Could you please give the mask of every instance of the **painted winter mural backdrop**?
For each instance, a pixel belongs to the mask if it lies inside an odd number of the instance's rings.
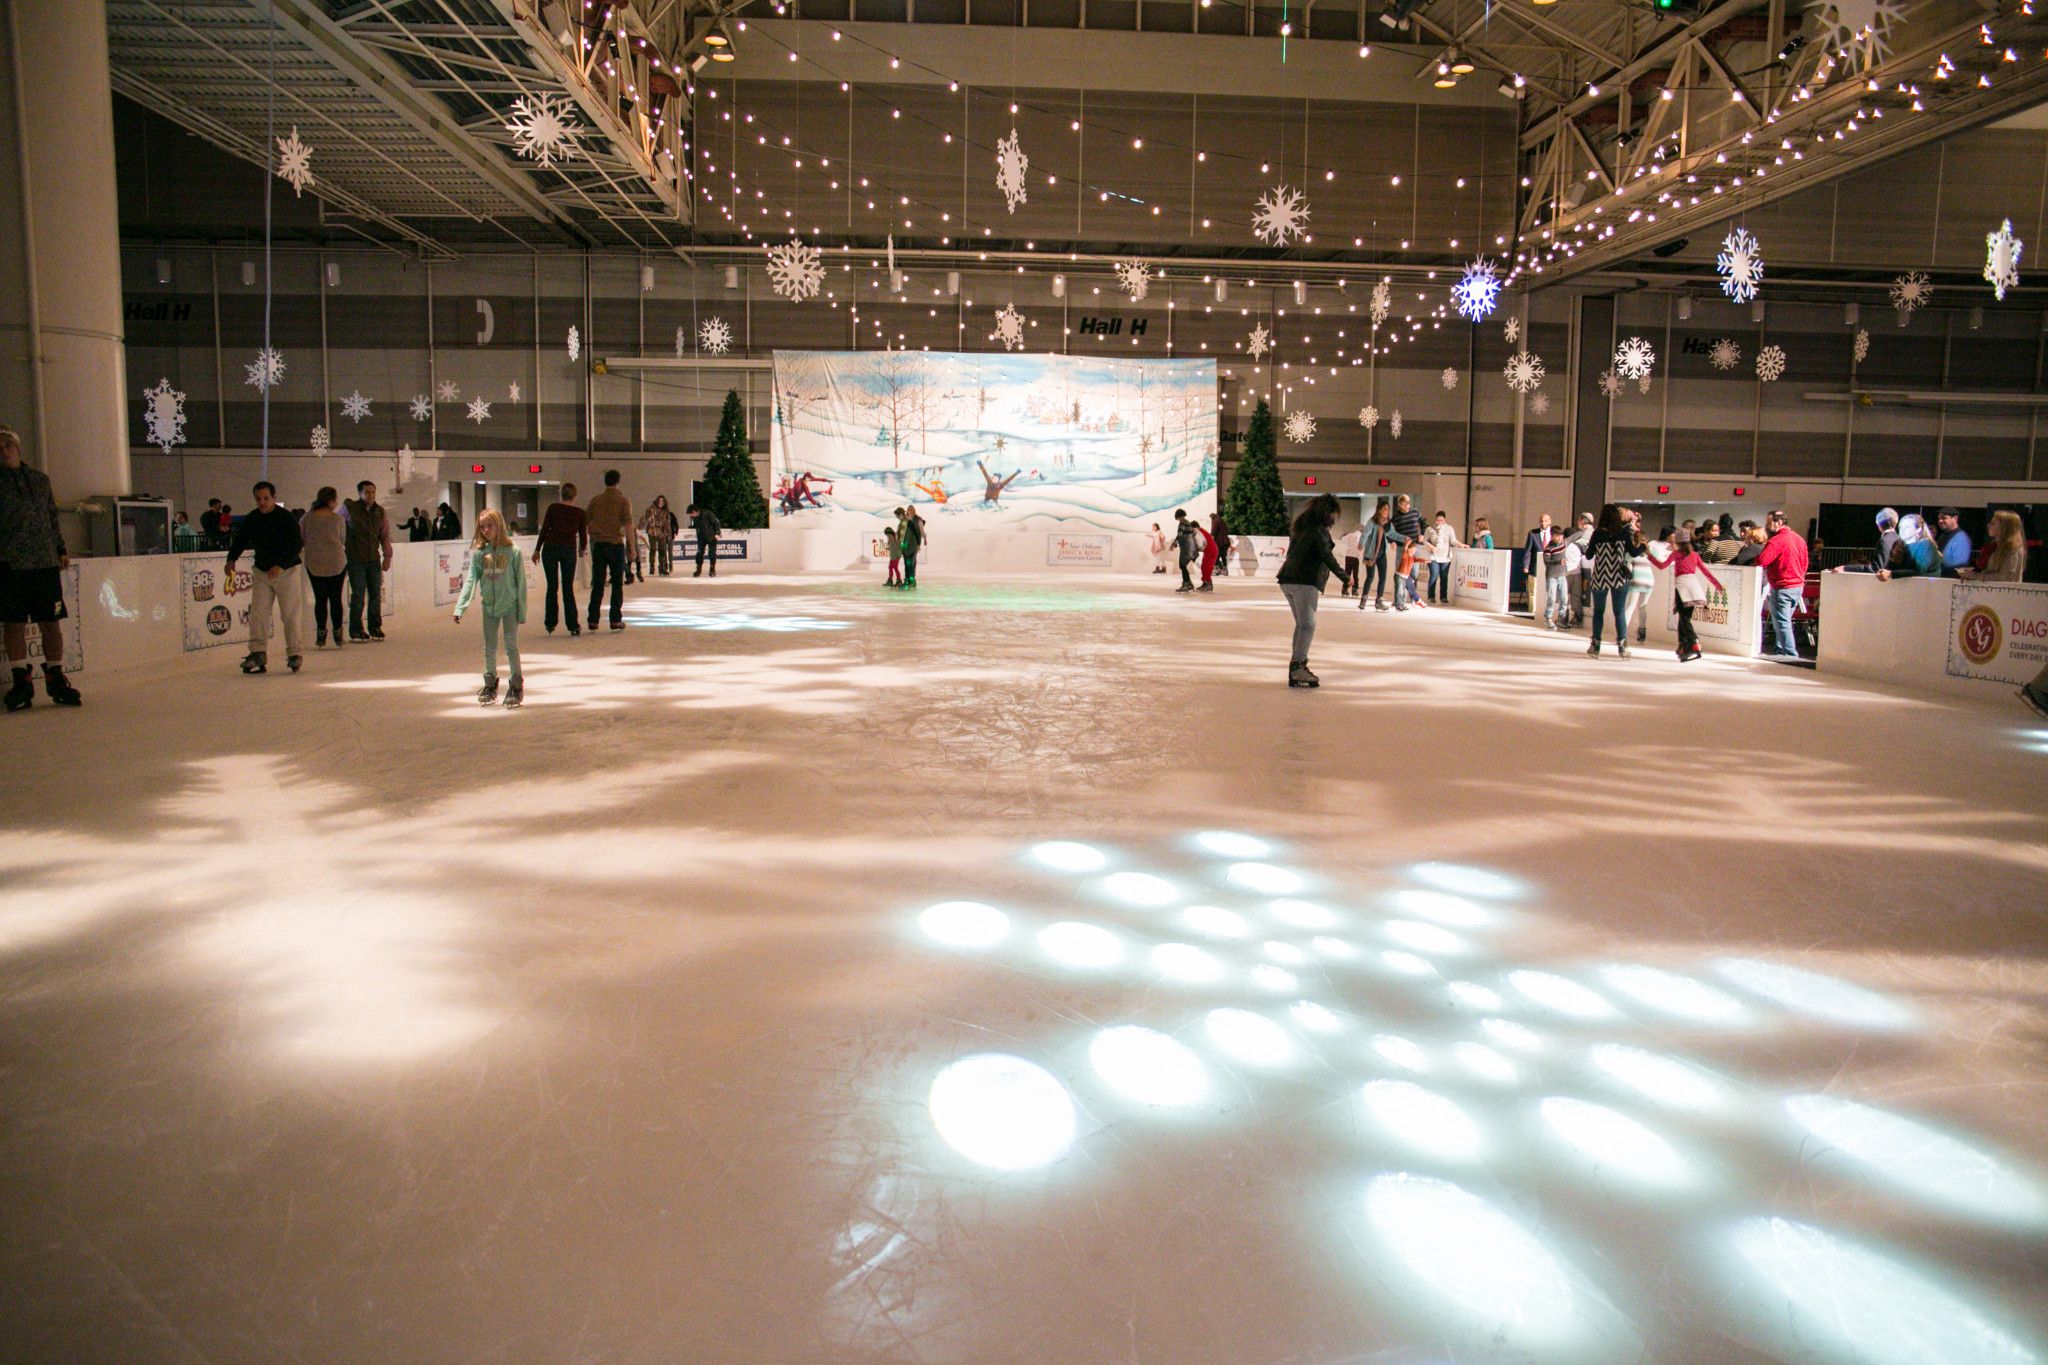
[[[1110,360],[1049,355],[908,352],[777,352],[773,360],[772,505],[792,525],[849,514],[877,518],[908,502],[924,515],[1016,529],[1144,530],[1180,506],[1205,516],[1215,505],[1218,420],[1215,363],[1208,359]]]

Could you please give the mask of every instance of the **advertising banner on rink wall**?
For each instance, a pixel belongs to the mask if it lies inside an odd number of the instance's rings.
[[[1454,549],[1452,567],[1452,593],[1454,602],[1461,606],[1504,613],[1508,606],[1508,591],[1513,551],[1487,550],[1467,547]]]
[[[224,568],[220,554],[188,555],[181,558],[180,597],[182,605],[184,648],[187,652],[228,645],[245,645],[248,638],[248,614],[252,584],[250,560],[242,559],[231,573]]]
[[[450,606],[458,599],[467,569],[469,552],[466,543],[449,542],[436,545],[433,586],[435,606]]]
[[[2048,663],[2048,589],[2007,586],[1973,586],[1958,584],[1952,591],[1946,672],[1952,676],[2000,681],[2015,684],[2030,682]]]
[[[1110,567],[1113,559],[1114,537],[1108,534],[1078,534],[1048,533],[1046,537],[1046,561],[1049,566],[1063,566]]]

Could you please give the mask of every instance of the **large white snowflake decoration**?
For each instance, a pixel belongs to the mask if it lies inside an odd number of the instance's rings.
[[[1540,417],[1548,413],[1551,405],[1551,400],[1547,394],[1539,392],[1531,396],[1528,402],[1528,411],[1532,414]]]
[[[432,400],[430,396],[423,394],[413,396],[409,406],[409,413],[415,421],[426,421],[430,419],[432,414]]]
[[[1013,304],[1005,304],[995,315],[995,328],[993,338],[1000,341],[1007,352],[1023,348],[1025,320]]]
[[[1868,358],[1871,342],[1871,336],[1867,329],[1859,328],[1854,335],[1852,348],[1853,360],[1860,364]]]
[[[1495,310],[1502,287],[1498,266],[1484,257],[1477,257],[1467,266],[1461,278],[1451,289],[1451,296],[1458,313],[1474,322],[1484,321]]]
[[[1624,388],[1624,379],[1611,368],[1603,372],[1599,380],[1599,387],[1603,396],[1611,402],[1620,396]]]
[[[522,386],[516,381],[508,383],[507,400],[510,405],[519,405],[522,400]]]
[[[1117,262],[1114,268],[1119,287],[1135,302],[1145,299],[1149,291],[1149,270],[1144,261],[1135,258]]]
[[[479,425],[490,416],[490,403],[479,395],[471,399],[467,406],[467,418]]]
[[[1403,418],[1398,408],[1392,414],[1389,420],[1389,428],[1391,436],[1397,440],[1401,437],[1403,429]]]
[[[1933,291],[1930,278],[1925,272],[1909,272],[1896,278],[1889,289],[1893,307],[1906,316],[1930,302]]]
[[[1013,127],[1009,135],[997,142],[997,187],[1004,195],[1009,213],[1013,214],[1027,199],[1026,181],[1030,160],[1022,150],[1017,130]]]
[[[273,348],[266,347],[258,350],[255,360],[245,365],[246,378],[245,383],[265,392],[280,384],[286,371],[286,363],[280,352]]]
[[[148,441],[159,446],[163,453],[168,455],[172,449],[185,442],[185,393],[172,387],[166,376],[156,386],[142,391],[145,404],[142,414]]]
[[[1258,199],[1252,222],[1254,234],[1262,241],[1274,246],[1287,246],[1290,237],[1306,240],[1307,236],[1306,224],[1311,212],[1304,194],[1285,184],[1276,186]]]
[[[1370,298],[1370,318],[1375,327],[1382,325],[1390,314],[1392,298],[1390,284],[1384,280],[1374,286]]]
[[[455,402],[460,401],[461,396],[458,384],[452,380],[441,380],[437,386],[437,394],[440,402]]]
[[[327,454],[331,447],[331,439],[327,426],[317,423],[312,429],[309,439],[309,446],[319,457]]]
[[[799,303],[817,295],[821,289],[825,274],[821,250],[796,239],[784,243],[766,247],[768,276],[773,290],[777,295]]]
[[[1783,348],[1774,344],[1764,346],[1759,350],[1755,364],[1758,379],[1763,382],[1775,382],[1785,373],[1788,358]]]
[[[552,92],[544,92],[531,96],[521,96],[513,101],[511,117],[505,125],[519,154],[547,169],[574,152],[573,134],[578,124],[571,102],[565,97]]]
[[[1510,389],[1521,394],[1529,394],[1541,385],[1545,377],[1545,367],[1541,357],[1527,351],[1518,351],[1508,359],[1503,370],[1504,377]]]
[[[700,348],[704,353],[715,356],[727,354],[733,337],[729,325],[723,318],[713,317],[700,322],[698,339]]]
[[[1360,410],[1359,419],[1362,426],[1369,431],[1377,427],[1380,419],[1380,413],[1376,406],[1368,405]]]
[[[1620,376],[1630,379],[1640,379],[1652,373],[1656,359],[1654,349],[1648,340],[1639,336],[1631,336],[1623,341],[1615,350],[1613,368]]]
[[[1453,390],[1457,387],[1459,375],[1455,367],[1446,367],[1441,374],[1441,382],[1444,389],[1448,391]]]
[[[1262,358],[1271,347],[1271,333],[1264,325],[1256,325],[1252,331],[1246,344],[1247,353],[1255,360]]]
[[[1316,435],[1316,423],[1312,415],[1304,411],[1294,411],[1288,415],[1284,424],[1284,431],[1290,441],[1297,444],[1305,444]]]
[[[1725,237],[1715,265],[1722,278],[1722,289],[1729,298],[1739,304],[1755,300],[1764,272],[1764,264],[1756,238],[1746,228],[1736,227]]]
[[[1742,351],[1738,343],[1729,338],[1719,338],[1713,344],[1709,352],[1709,359],[1714,368],[1721,371],[1730,371],[1741,361]]]
[[[1902,0],[1828,0],[1818,8],[1821,45],[1849,69],[1868,68],[1884,60],[1891,52],[1890,36],[1893,26],[1905,16]]]
[[[352,421],[358,423],[371,413],[372,402],[358,391],[353,391],[342,400],[342,413]]]
[[[1508,344],[1515,344],[1519,341],[1521,333],[1521,322],[1518,316],[1511,315],[1506,318],[1503,327],[1504,337]]]
[[[568,328],[566,339],[566,346],[568,358],[572,361],[579,360],[582,348],[580,330],[577,326],[573,325]]]
[[[301,196],[314,179],[310,168],[311,148],[299,138],[298,130],[294,124],[288,137],[276,139],[278,154],[277,174],[294,187],[295,197]]]
[[[2004,221],[1997,231],[1987,234],[1987,255],[1982,278],[1993,284],[1996,299],[2002,301],[2007,291],[2019,285],[2019,265],[2024,244],[2013,235],[2010,219]]]

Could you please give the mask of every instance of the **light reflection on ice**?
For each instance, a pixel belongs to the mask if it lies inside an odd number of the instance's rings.
[[[1520,884],[1502,874],[1486,869],[1432,861],[1415,865],[1408,870],[1408,876],[1438,889],[1458,894],[1498,899],[1510,897],[1519,893]]]
[[[1366,1083],[1359,1095],[1368,1115],[1378,1127],[1411,1148],[1436,1159],[1460,1162],[1476,1158],[1485,1147],[1478,1125],[1454,1102],[1408,1080],[1381,1079]]]
[[[927,1107],[935,1127],[948,1144],[974,1163],[1000,1170],[1022,1170],[1046,1165],[1066,1152],[1075,1134],[1076,1114],[1066,1088],[1045,1069],[1014,1055],[989,1053],[967,1056],[946,1066],[931,1084]]]
[[[2000,1159],[1924,1122],[1834,1096],[1807,1093],[1784,1100],[1786,1114],[1826,1147],[1805,1153],[1816,1164],[1840,1171],[1841,1163],[1829,1159],[1829,1148],[1855,1164],[1844,1173],[1872,1177],[1918,1199],[1965,1215],[1999,1223],[2036,1226],[2048,1221],[2048,1200],[2040,1185]]]
[[[1549,1128],[1584,1164],[1601,1176],[1615,1176],[1625,1183],[1651,1189],[1681,1188],[1694,1182],[1697,1174],[1691,1164],[1662,1136],[1634,1118],[1607,1107],[1570,1097],[1555,1096],[1542,1100],[1538,1109]]]
[[[1037,942],[1048,955],[1063,965],[1079,970],[1101,970],[1120,963],[1125,956],[1123,941],[1114,933],[1097,925],[1073,921],[1063,921],[1048,926],[1040,931]]]
[[[1659,968],[1632,964],[1609,964],[1598,969],[1604,983],[1636,1003],[1673,1018],[1713,1025],[1730,1026],[1746,1022],[1751,1016],[1751,1011],[1730,994],[1689,976]]]
[[[1298,1054],[1296,1045],[1274,1021],[1260,1014],[1238,1008],[1221,1008],[1210,1011],[1204,1018],[1204,1031],[1217,1048],[1235,1060],[1266,1068],[1282,1066],[1293,1062]]]
[[[1272,849],[1267,840],[1239,832],[1223,831],[1204,831],[1193,836],[1193,843],[1203,851],[1217,856],[1236,859],[1257,859],[1265,857]]]
[[[1186,908],[1182,913],[1182,920],[1190,928],[1212,937],[1225,938],[1245,938],[1251,933],[1251,926],[1244,916],[1233,911],[1210,905],[1197,905]]]
[[[1553,973],[1530,968],[1508,972],[1508,982],[1521,994],[1533,1002],[1557,1013],[1578,1020],[1605,1020],[1617,1017],[1618,1013],[1608,1001],[1579,983]]]
[[[1180,943],[1165,943],[1152,948],[1150,958],[1154,969],[1170,980],[1193,984],[1202,984],[1217,981],[1223,974],[1223,964],[1212,954],[1196,946]]]
[[[1896,1002],[1867,989],[1839,979],[1786,964],[1746,958],[1723,958],[1716,962],[1714,969],[1721,977],[1788,1010],[1837,1024],[1884,1030],[1904,1029],[1915,1021],[1911,1011]]]
[[[1139,1103],[1162,1107],[1180,1107],[1199,1101],[1208,1091],[1207,1070],[1195,1052],[1169,1036],[1141,1026],[1129,1025],[1105,1028],[1090,1042],[1089,1059],[1099,1076],[1116,1090]]]
[[[1230,882],[1254,892],[1267,895],[1285,895],[1300,889],[1304,883],[1302,877],[1296,872],[1269,863],[1246,861],[1232,864],[1225,873]]]
[[[1101,879],[1099,886],[1104,894],[1132,905],[1154,907],[1169,904],[1179,896],[1178,889],[1166,879],[1147,873],[1127,871],[1109,874]]]
[[[1274,918],[1291,926],[1304,929],[1323,929],[1336,926],[1337,918],[1334,912],[1319,903],[1293,898],[1281,898],[1270,901],[1267,908]]]
[[[1041,865],[1058,871],[1071,872],[1091,872],[1106,866],[1109,858],[1102,851],[1086,844],[1072,841],[1057,840],[1038,843],[1030,851],[1030,856]]]
[[[924,933],[935,941],[954,947],[974,949],[990,947],[1008,935],[1009,918],[994,907],[972,901],[950,901],[931,906],[920,914],[918,922]]]

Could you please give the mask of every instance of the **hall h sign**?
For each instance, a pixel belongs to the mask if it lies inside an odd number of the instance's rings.
[[[1078,330],[1082,335],[1093,334],[1114,336],[1124,334],[1125,319],[1121,317],[1099,318],[1087,316],[1080,320]],[[1138,317],[1130,320],[1129,335],[1135,337],[1146,335],[1149,318]]]

